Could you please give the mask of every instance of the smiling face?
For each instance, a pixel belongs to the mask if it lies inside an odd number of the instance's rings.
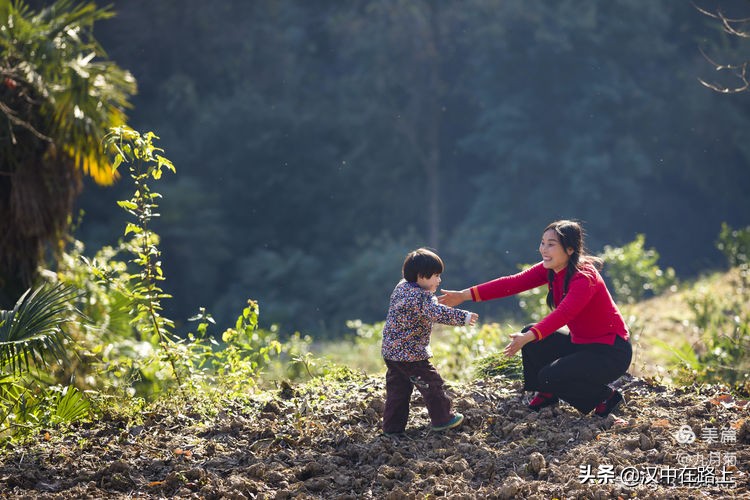
[[[432,277],[426,278],[423,276],[419,275],[417,279],[417,284],[422,288],[429,291],[435,293],[441,282],[441,274],[437,273],[430,276]]]
[[[575,250],[571,247],[564,249],[557,234],[552,228],[543,233],[539,249],[541,255],[543,260],[543,266],[547,269],[551,269],[555,272],[559,272],[567,266],[570,256]]]

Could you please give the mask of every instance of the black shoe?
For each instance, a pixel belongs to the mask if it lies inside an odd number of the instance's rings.
[[[606,417],[624,401],[623,395],[617,390],[613,390],[609,397],[605,400],[598,404],[595,408],[594,413],[602,418]]]

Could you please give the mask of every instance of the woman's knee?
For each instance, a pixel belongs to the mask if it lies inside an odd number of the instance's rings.
[[[541,342],[537,341],[533,341],[525,344],[521,349],[521,354],[526,356],[533,355],[539,352],[545,347]]]
[[[547,365],[538,371],[538,382],[540,386],[540,390],[547,392],[546,389],[553,389],[555,386],[558,378],[555,374],[555,368],[551,365]]]

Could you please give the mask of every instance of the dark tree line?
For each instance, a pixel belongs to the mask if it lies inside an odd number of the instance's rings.
[[[583,219],[592,251],[629,242],[640,232],[682,276],[691,276],[722,261],[714,245],[722,220],[739,227],[750,222],[750,204],[747,200],[750,116],[747,94],[720,95],[699,84],[714,70],[700,52],[739,61],[748,48],[687,1],[659,0],[544,2],[470,0],[459,2],[388,0],[351,2],[275,1],[124,0],[115,2],[116,18],[98,23],[96,33],[111,59],[134,74],[140,88],[130,115],[133,128],[156,131],[179,173],[163,185],[162,219],[154,226],[162,237],[168,290],[174,294],[171,317],[186,318],[203,305],[222,323],[230,322],[249,296],[260,301],[262,322],[319,333],[341,332],[345,319],[381,320],[405,251],[420,245],[434,246],[446,260],[445,286],[458,287],[513,271],[519,263],[534,262],[540,229],[556,217]],[[79,235],[93,247],[114,241],[121,231],[114,189],[86,188],[81,206],[88,211]],[[719,7],[749,10],[743,2],[704,3],[707,12]],[[503,303],[476,308],[490,317]]]

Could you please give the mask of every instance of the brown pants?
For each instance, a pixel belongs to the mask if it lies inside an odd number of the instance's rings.
[[[443,425],[451,419],[451,402],[445,393],[443,380],[433,365],[427,360],[412,362],[406,362],[385,360],[387,368],[386,379],[386,400],[383,418],[383,431],[387,433],[404,432],[409,414],[410,399],[415,385],[424,399],[433,426]]]

